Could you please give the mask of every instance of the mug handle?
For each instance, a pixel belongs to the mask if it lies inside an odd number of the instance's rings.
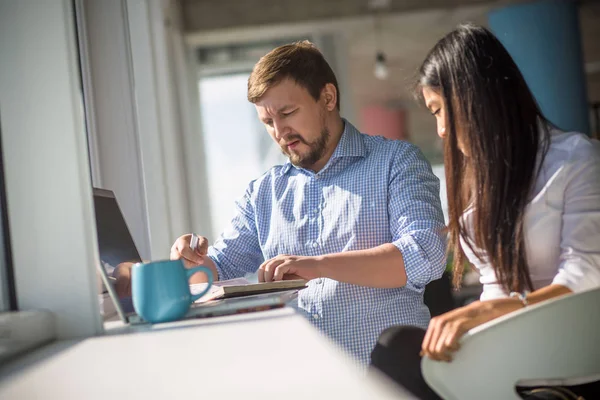
[[[198,294],[191,295],[191,302],[193,303],[208,292],[212,285],[213,281],[212,271],[207,267],[201,266],[197,266],[199,267],[194,267],[186,270],[188,281],[194,273],[199,272],[204,272],[207,276],[208,280],[206,289],[202,292]]]

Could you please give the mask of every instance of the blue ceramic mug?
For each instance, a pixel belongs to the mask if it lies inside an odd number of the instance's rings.
[[[181,260],[167,260],[161,261],[135,264],[132,268],[132,297],[134,309],[138,315],[148,322],[155,323],[172,321],[182,318],[188,311],[192,302],[204,295],[210,288],[212,284],[212,273],[210,269],[202,266],[186,269]],[[201,293],[194,295],[190,294],[189,281],[190,277],[197,272],[204,272],[208,278],[207,288]]]

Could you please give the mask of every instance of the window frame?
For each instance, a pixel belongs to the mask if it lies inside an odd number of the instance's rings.
[[[31,347],[55,338],[64,339],[96,335],[103,331],[98,304],[96,270],[98,259],[86,137],[82,109],[73,2],[69,0],[54,2],[14,2],[9,0],[0,2],[0,54],[3,61],[0,70],[0,102],[4,106],[2,123],[6,187],[11,248],[13,260],[16,296],[21,312],[2,316],[10,332],[19,333],[19,314],[31,316],[40,334],[31,338]],[[35,60],[44,59],[43,65]]]

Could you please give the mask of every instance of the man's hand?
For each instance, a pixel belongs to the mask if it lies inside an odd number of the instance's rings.
[[[218,276],[215,264],[207,255],[208,247],[208,240],[204,237],[199,237],[198,247],[195,250],[191,249],[190,245],[192,234],[187,234],[178,238],[171,248],[170,257],[171,260],[182,260],[186,268],[191,268],[200,265],[208,267],[213,271],[213,278],[218,280]],[[206,282],[206,279],[202,273],[197,273],[192,276],[191,283],[197,283]]]
[[[116,279],[115,286],[116,291],[119,298],[131,297],[131,270],[134,263],[130,262],[125,262],[117,265],[112,275]]]
[[[178,238],[171,248],[170,255],[170,260],[176,260],[180,259],[183,261],[185,268],[190,268],[194,266],[201,265],[205,262],[206,256],[208,249],[208,240],[204,237],[199,237],[198,247],[195,250],[191,249],[190,245],[192,234],[187,234]]]
[[[263,263],[258,270],[258,278],[259,282],[266,282],[295,279],[301,279],[310,280],[318,278],[323,276],[318,265],[323,261],[321,257],[279,255]]]
[[[477,301],[433,318],[431,320],[422,344],[422,350],[421,354],[430,357],[431,359],[450,362],[452,359],[452,353],[459,349],[459,339],[469,330],[484,323],[492,320],[500,316],[519,309],[523,307],[520,301],[513,299],[499,299],[487,301]]]

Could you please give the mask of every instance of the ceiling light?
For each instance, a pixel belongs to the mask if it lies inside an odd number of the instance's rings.
[[[374,70],[374,74],[377,79],[384,80],[388,78],[389,72],[387,65],[385,56],[382,52],[378,52],[376,56],[376,60]]]
[[[368,9],[373,10],[382,10],[389,9],[391,4],[391,0],[369,0],[367,5]]]

